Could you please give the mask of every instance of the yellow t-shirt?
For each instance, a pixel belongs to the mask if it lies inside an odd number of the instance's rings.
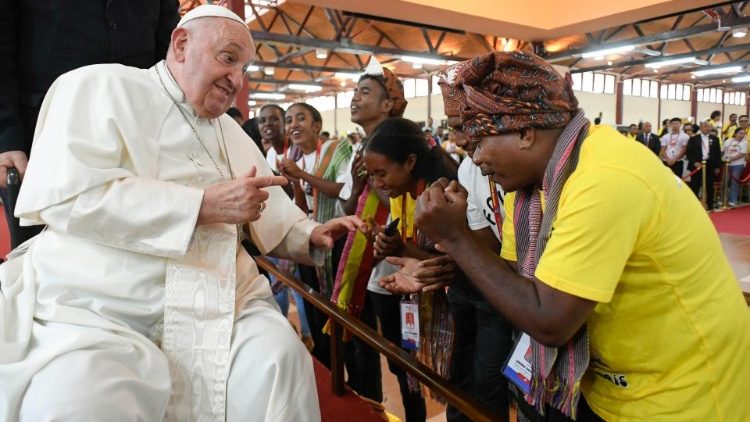
[[[392,221],[398,218],[402,218],[398,225],[399,233],[402,233],[402,239],[403,237],[403,230],[406,229],[406,238],[402,240],[412,239],[414,232],[414,223],[413,225],[416,205],[416,201],[410,194],[406,194],[406,211],[405,215],[402,215],[402,205],[403,197],[394,198],[390,198],[390,205],[391,219]],[[407,227],[403,227],[405,223]]]
[[[750,420],[750,401],[747,397],[750,378],[750,315],[713,225],[689,188],[669,171],[650,151],[631,142],[610,128],[594,126],[582,147],[578,166],[563,188],[556,223],[535,274],[538,279],[554,288],[576,296],[599,302],[587,322],[590,338],[591,364],[582,382],[582,391],[591,408],[605,420],[733,421]],[[504,239],[502,257],[513,260],[515,253],[512,218],[508,218],[503,226]],[[506,215],[513,216],[513,197],[506,196]]]

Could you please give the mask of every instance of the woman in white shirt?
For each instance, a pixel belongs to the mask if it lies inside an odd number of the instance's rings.
[[[748,142],[746,138],[746,130],[742,128],[738,128],[735,132],[733,138],[728,140],[724,144],[724,153],[723,160],[729,164],[730,184],[730,195],[728,203],[729,206],[736,206],[739,200],[740,184],[738,181],[744,169],[746,161],[746,157],[748,152]]]

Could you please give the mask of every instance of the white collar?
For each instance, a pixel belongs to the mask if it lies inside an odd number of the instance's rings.
[[[187,101],[184,93],[174,78],[174,77],[168,67],[165,60],[162,60],[155,64],[151,69],[154,73],[154,77],[159,86],[159,90],[163,92],[164,89],[166,89],[170,97],[180,106],[187,111],[193,122],[196,122],[201,119],[195,112],[194,108]]]

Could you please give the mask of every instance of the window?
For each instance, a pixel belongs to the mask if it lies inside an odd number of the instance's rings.
[[[672,100],[676,98],[675,90],[675,86],[674,84],[670,84],[669,86],[668,84],[668,92],[667,99],[668,99]]]
[[[632,95],[635,96],[640,96],[641,92],[641,80],[639,79],[633,79],[632,86],[633,86],[632,91]]]
[[[441,91],[440,87],[438,83],[439,78],[436,76],[431,76],[430,79],[431,79],[432,89],[431,94],[434,95],[440,95]]]
[[[632,80],[630,79],[628,79],[623,81],[623,95],[628,95],[628,96],[632,95]]]
[[[656,81],[652,81],[649,96],[652,98],[657,98],[658,89],[659,85]]]
[[[353,90],[348,91],[337,93],[336,97],[337,107],[340,109],[345,109],[350,108],[352,98],[354,94]]]
[[[604,91],[604,75],[599,73],[595,73],[594,75],[593,86],[593,92],[598,93],[600,93]]]
[[[662,84],[660,88],[660,98],[662,99],[666,99],[667,97],[667,86],[666,84]]]
[[[690,101],[691,97],[691,87],[688,85],[683,85],[683,100],[688,101]]]
[[[319,112],[324,112],[336,109],[335,108],[335,100],[333,96],[320,96],[318,97],[312,97],[306,100],[306,103],[316,108]]]
[[[684,92],[681,86],[675,86],[675,99],[678,100],[683,100],[683,94]]]
[[[585,72],[582,76],[582,90],[588,92],[592,92],[593,90],[593,73],[591,72]]]
[[[581,73],[573,73],[571,76],[573,83],[573,90],[577,91],[581,91],[582,87],[581,77]]]
[[[405,98],[414,98],[416,95],[416,83],[415,79],[408,78],[410,79],[405,79],[403,80],[404,90],[404,94]]]
[[[427,96],[428,94],[428,89],[429,83],[427,79],[415,79],[416,88],[415,91],[415,96],[420,97]]]
[[[716,89],[713,89],[713,88],[709,90],[709,98],[708,102],[714,103],[716,100]]]
[[[615,92],[615,77],[612,75],[605,75],[604,93],[607,94],[614,94]]]
[[[705,89],[698,89],[697,92],[697,101],[699,102],[703,102],[704,90]]]

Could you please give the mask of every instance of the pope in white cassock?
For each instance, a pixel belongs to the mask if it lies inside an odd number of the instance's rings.
[[[333,240],[362,225],[360,220],[350,217],[319,225],[306,219],[278,186],[286,180],[272,175],[261,153],[232,119],[224,114],[243,83],[244,67],[254,59],[255,48],[247,27],[236,15],[219,6],[202,6],[185,15],[173,32],[167,59],[147,70],[115,65],[94,65],[60,76],[47,94],[39,118],[33,150],[15,211],[25,224],[46,224],[48,229],[13,252],[0,270],[0,418],[5,421],[300,421],[321,419],[310,356],[276,306],[267,281],[238,242],[238,228],[243,226],[261,252],[314,265],[321,255],[319,248],[332,246]]]

